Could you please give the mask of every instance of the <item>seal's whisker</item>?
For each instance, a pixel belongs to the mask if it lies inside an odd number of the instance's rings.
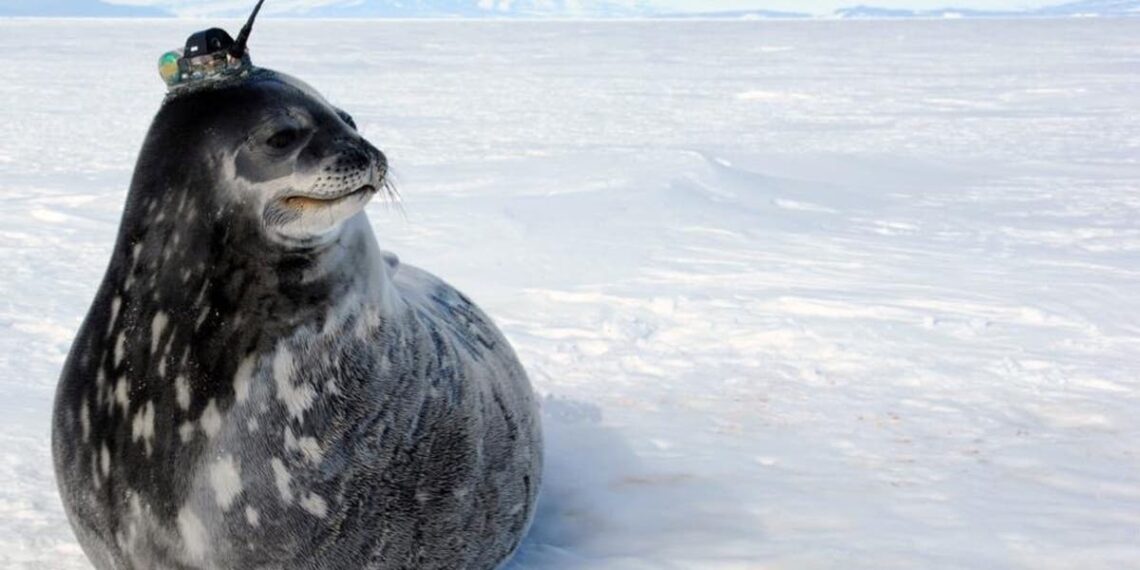
[[[392,181],[386,177],[382,182],[378,190],[383,197],[383,201],[390,211],[394,207],[400,214],[403,219],[407,222],[407,212],[403,205],[403,201],[402,197]]]

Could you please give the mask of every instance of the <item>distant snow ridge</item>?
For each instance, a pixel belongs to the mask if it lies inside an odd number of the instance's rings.
[[[343,18],[371,17],[376,18],[472,18],[495,17],[617,17],[641,15],[648,9],[645,1],[601,1],[581,2],[574,0],[305,0],[277,4],[267,3],[264,13],[280,15]],[[161,5],[178,15],[187,17],[222,16],[240,17],[249,11],[247,6],[236,5],[232,0],[150,0],[152,4]]]
[[[1140,16],[1140,0],[1080,0],[1072,2],[1025,11],[998,11],[955,8],[945,8],[925,10],[897,9],[863,5],[839,9],[834,12],[835,17],[843,19],[886,19],[909,18],[931,19],[940,18],[1027,18],[1070,17],[1117,17]]]
[[[969,17],[973,18],[986,17],[1015,17],[1029,15],[1025,12],[1003,11],[991,11],[953,8],[946,8],[927,10],[919,10],[884,8],[872,6],[860,5],[854,7],[838,9],[834,13],[835,17],[843,19],[885,19],[918,18],[926,19],[935,18],[958,18]]]
[[[776,19],[805,19],[814,18],[812,14],[800,12],[793,12],[758,9],[750,9],[746,10],[711,11],[672,13],[654,14],[659,17],[674,19],[737,19],[741,20]]]
[[[1140,16],[1140,0],[1080,0],[1078,1],[1040,9],[1035,12],[1045,15],[1056,16],[1080,16],[1084,15],[1095,16]]]
[[[160,8],[145,6],[128,6],[112,4],[98,0],[2,0],[0,4],[0,17],[21,17],[25,16],[46,17],[166,17],[172,14]]]

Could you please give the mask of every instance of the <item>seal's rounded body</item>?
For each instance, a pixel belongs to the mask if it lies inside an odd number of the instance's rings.
[[[98,569],[269,568],[387,569],[406,568],[496,568],[517,548],[533,516],[543,456],[537,405],[524,372],[504,337],[471,301],[435,277],[380,252],[362,207],[384,182],[385,157],[357,134],[351,120],[299,81],[260,69],[239,81],[170,98],[158,113],[140,156],[110,265],[62,372],[53,417],[53,448],[58,481],[69,518],[86,553]]]

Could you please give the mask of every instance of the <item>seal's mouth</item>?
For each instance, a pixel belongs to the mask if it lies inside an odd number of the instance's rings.
[[[303,210],[309,208],[329,207],[352,199],[369,197],[377,192],[377,188],[370,184],[368,184],[349,192],[334,196],[317,196],[300,194],[288,196],[282,199],[283,204],[291,208]]]

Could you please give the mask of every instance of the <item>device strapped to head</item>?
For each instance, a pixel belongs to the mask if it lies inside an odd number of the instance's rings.
[[[251,70],[253,66],[249,56],[247,45],[254,23],[265,0],[259,0],[248,20],[235,40],[223,29],[213,28],[195,33],[188,38],[184,49],[167,52],[160,58],[159,65],[160,74],[171,91],[181,87],[206,81],[229,78]]]

